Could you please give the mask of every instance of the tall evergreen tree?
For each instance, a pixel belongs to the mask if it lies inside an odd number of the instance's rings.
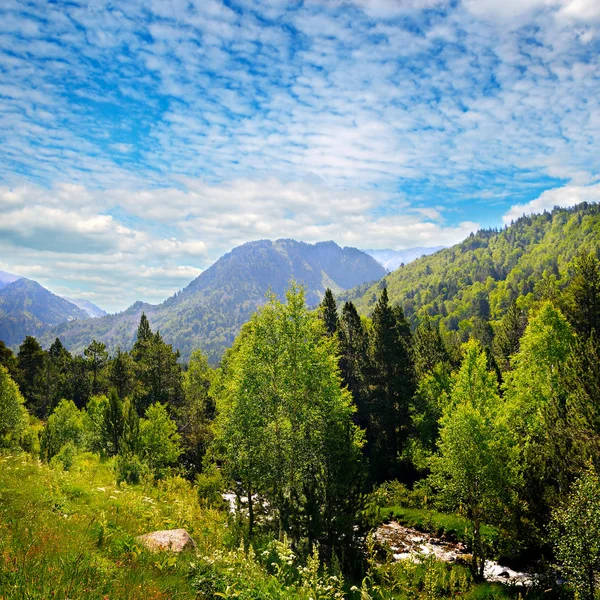
[[[567,290],[567,314],[575,330],[582,335],[588,337],[594,332],[600,337],[600,262],[595,254],[581,251],[574,260],[575,274]]]
[[[44,416],[45,410],[42,397],[43,391],[43,379],[44,367],[46,356],[44,351],[35,338],[31,336],[27,336],[21,345],[17,356],[18,364],[18,378],[17,382],[22,393],[25,399],[27,408],[39,416]]]
[[[108,370],[108,378],[109,382],[116,390],[120,398],[123,399],[132,393],[135,384],[134,373],[135,364],[129,353],[120,351],[122,350],[118,346],[115,356],[109,361]]]
[[[59,338],[56,338],[50,347],[48,351],[45,367],[44,385],[47,409],[46,414],[49,414],[57,405],[61,399],[70,397],[70,390],[69,383],[72,361],[71,355],[63,345]]]
[[[325,325],[325,329],[329,335],[334,335],[338,328],[338,317],[336,301],[330,288],[327,288],[320,306],[319,314]]]
[[[387,290],[384,288],[372,314],[372,335],[370,345],[370,354],[372,367],[370,380],[369,419],[367,452],[371,461],[371,473],[376,481],[399,477],[399,459],[403,444],[408,435],[410,426],[409,405],[415,390],[415,375],[410,353],[411,332],[409,326],[400,307],[390,307]]]
[[[92,395],[95,395],[105,391],[105,386],[103,372],[108,360],[108,353],[104,343],[93,340],[84,351],[84,356],[87,358],[88,368],[92,375],[91,390]]]
[[[119,453],[122,441],[124,428],[124,423],[123,404],[115,388],[110,391],[108,398],[108,404],[104,412],[103,435],[107,452],[111,456]]]
[[[432,327],[430,319],[426,318],[416,329],[412,339],[411,347],[415,370],[418,377],[420,378],[432,372],[436,365],[449,362],[449,357],[441,336],[439,330],[438,326]]]
[[[369,344],[368,336],[356,308],[352,302],[346,302],[343,307],[338,331],[340,343],[339,347],[340,353],[340,368],[343,382],[352,395],[357,411],[355,415],[355,423],[365,429],[368,424],[368,393],[367,382],[369,358],[368,354]]]
[[[69,396],[78,408],[84,408],[87,404],[91,395],[91,382],[88,375],[88,362],[83,356],[75,356],[72,361],[71,366],[69,380],[69,388],[70,392]]]
[[[215,417],[215,403],[210,393],[212,374],[207,359],[200,350],[196,350],[191,355],[187,370],[184,374],[183,384],[185,399],[183,404],[176,414],[176,418],[181,436],[183,453],[182,460],[189,476],[193,476],[201,471],[204,457],[213,438],[213,432],[211,424]]]
[[[10,348],[9,349],[1,339],[0,341],[0,366],[4,366],[8,371],[12,379],[14,380],[18,379],[18,363],[17,359]]]
[[[510,358],[518,352],[521,338],[525,330],[527,323],[527,318],[525,312],[519,308],[515,300],[510,306],[507,312],[500,321],[496,331],[492,347],[500,368],[505,371],[510,369]]]

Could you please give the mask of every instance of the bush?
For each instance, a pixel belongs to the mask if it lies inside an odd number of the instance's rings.
[[[219,507],[223,506],[225,502],[222,496],[224,485],[223,479],[220,471],[216,465],[212,464],[199,473],[195,480],[199,501],[202,506]]]
[[[0,445],[8,443],[12,443],[19,438],[22,432],[26,427],[28,422],[28,414],[24,406],[24,400],[16,383],[13,381],[6,368],[0,365]]]
[[[52,466],[59,467],[65,471],[69,471],[74,464],[77,453],[77,447],[70,441],[65,444],[55,456],[51,459],[50,463]]]
[[[40,431],[42,427],[40,423],[30,423],[21,434],[20,443],[21,448],[32,456],[36,458],[40,457]]]
[[[115,473],[117,485],[123,482],[130,484],[138,484],[143,480],[151,477],[151,472],[147,464],[145,464],[137,455],[117,455],[114,460],[113,467]]]
[[[84,431],[83,421],[81,412],[71,400],[61,400],[54,411],[50,416],[42,436],[41,445],[41,450],[44,457],[49,460],[59,452],[66,443],[71,442],[78,448],[82,442]]]
[[[165,406],[159,403],[155,403],[149,407],[144,418],[140,422],[140,438],[142,455],[147,462],[155,477],[161,478],[166,475],[170,467],[174,466],[182,452],[180,445],[180,436],[177,432],[177,425],[169,416]]]

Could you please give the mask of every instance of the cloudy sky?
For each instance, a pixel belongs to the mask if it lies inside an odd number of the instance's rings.
[[[112,312],[140,299],[156,303],[182,287],[231,247],[252,239],[290,237],[310,242],[332,239],[344,246],[401,248],[455,243],[478,226],[499,226],[526,212],[600,198],[600,2],[596,0],[226,0],[29,1],[3,0],[0,15],[0,269],[36,279],[57,293],[88,298]]]

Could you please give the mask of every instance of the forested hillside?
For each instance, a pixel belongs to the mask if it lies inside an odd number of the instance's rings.
[[[312,245],[292,240],[264,241],[248,243],[234,249],[220,259],[185,288],[161,304],[155,306],[139,302],[123,312],[98,319],[64,324],[41,336],[42,343],[47,346],[58,336],[69,350],[79,354],[94,339],[103,342],[110,350],[131,348],[135,340],[135,332],[142,313],[146,314],[153,328],[160,330],[162,337],[187,359],[194,348],[201,348],[214,363],[232,343],[241,326],[258,306],[264,304],[268,290],[281,297],[292,279],[306,285],[308,305],[316,305],[328,286],[339,293],[361,283],[380,279],[386,272],[373,258],[354,248],[341,248],[331,241]]]
[[[600,239],[600,209],[598,205],[584,203],[569,209],[556,208],[551,212],[523,217],[501,230],[481,230],[456,245],[419,259],[394,271],[378,283],[367,288],[361,287],[339,296],[343,300],[351,299],[362,314],[370,314],[383,287],[387,287],[390,301],[401,305],[409,321],[414,325],[427,316],[451,330],[472,331],[475,317],[496,320],[506,313],[515,299],[521,308],[528,308],[535,299],[555,297],[572,274],[568,267],[578,250],[596,248]]]

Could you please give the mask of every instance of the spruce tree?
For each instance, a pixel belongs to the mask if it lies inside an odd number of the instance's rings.
[[[338,328],[338,317],[336,301],[330,288],[327,288],[320,306],[319,314],[325,325],[328,335],[334,335]]]
[[[116,390],[120,398],[123,399],[133,391],[134,383],[134,362],[128,353],[123,351],[118,347],[115,355],[109,363],[108,376],[109,382]]]
[[[105,344],[94,340],[84,349],[84,356],[87,358],[88,368],[92,375],[91,390],[92,395],[99,394],[104,388],[104,383],[102,375],[108,359],[108,353]]]
[[[343,382],[352,395],[357,411],[354,417],[355,423],[364,428],[368,426],[367,384],[368,368],[368,336],[356,308],[352,302],[346,302],[343,307],[338,331],[340,343],[339,347],[340,353],[340,368]]]
[[[413,336],[411,348],[416,374],[420,378],[432,372],[436,365],[449,362],[449,356],[440,334],[438,326],[432,327],[430,319],[426,318],[417,328]]]
[[[576,257],[574,261],[575,275],[567,290],[567,315],[575,330],[583,336],[588,337],[594,332],[600,337],[600,263],[594,253],[586,253],[582,251]]]
[[[513,302],[506,313],[501,320],[496,331],[492,347],[500,368],[504,371],[510,370],[510,358],[519,351],[521,337],[523,336],[527,323],[527,318],[523,310],[519,308],[516,302]]]
[[[415,375],[410,353],[411,332],[409,326],[400,307],[390,307],[387,290],[385,287],[373,311],[372,320],[373,324],[370,353],[372,365],[370,381],[371,385],[369,405],[369,426],[367,430],[368,452],[371,459],[372,473],[376,481],[381,481],[399,476],[399,456],[409,431],[410,422],[409,413],[409,404],[415,390]]]
[[[31,336],[27,336],[21,345],[17,356],[18,362],[18,377],[17,382],[25,400],[27,408],[39,416],[45,416],[45,408],[43,405],[43,377],[46,354],[35,338]]]
[[[124,428],[124,422],[123,405],[117,391],[113,388],[109,393],[108,402],[104,415],[103,435],[107,452],[111,456],[119,453],[123,436]]]

